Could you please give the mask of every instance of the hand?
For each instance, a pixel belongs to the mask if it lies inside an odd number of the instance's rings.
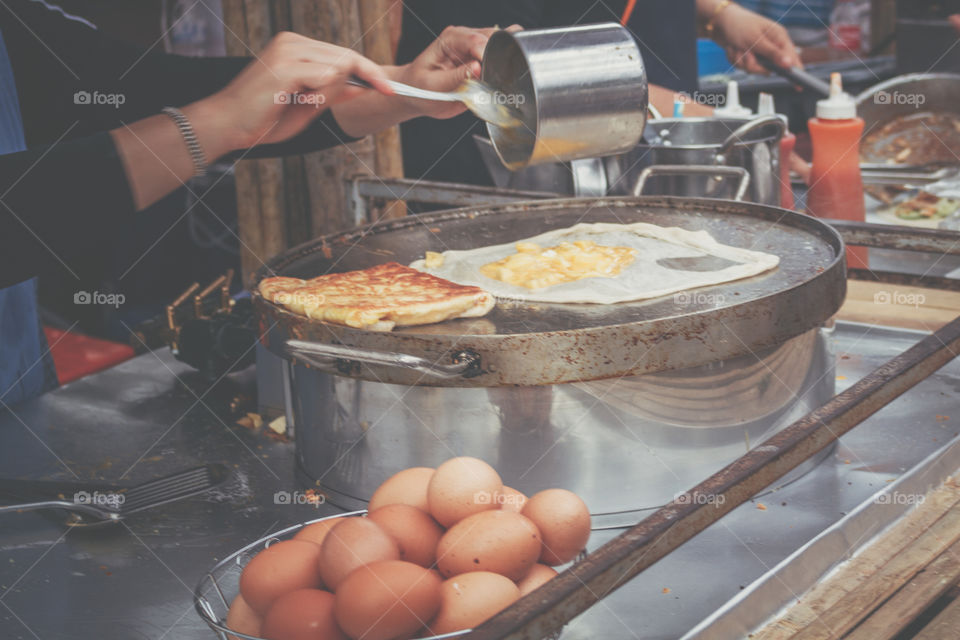
[[[783,26],[756,13],[735,4],[731,4],[720,12],[714,20],[713,39],[726,49],[729,60],[738,67],[752,73],[769,73],[766,69],[758,63],[755,54],[761,54],[783,68],[804,66],[787,31]]]
[[[368,81],[382,93],[391,94],[384,69],[354,51],[291,33],[279,33],[256,58],[222,90],[184,109],[191,121],[203,121],[219,129],[211,135],[221,137],[227,151],[283,141],[301,132],[326,108],[363,93],[365,89],[345,84],[352,74]]]
[[[411,63],[399,68],[396,79],[412,86],[435,91],[454,91],[469,77],[479,77],[484,49],[489,38],[495,32],[495,28],[476,29],[464,27],[450,26]],[[407,102],[421,115],[442,119],[455,116],[466,110],[461,102],[443,102],[405,98]],[[507,31],[517,31],[522,28],[514,24]]]

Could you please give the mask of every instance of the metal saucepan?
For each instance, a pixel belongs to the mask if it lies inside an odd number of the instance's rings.
[[[489,135],[503,164],[512,170],[531,165],[610,155],[627,151],[639,142],[646,120],[648,93],[646,74],[640,52],[633,38],[625,28],[615,22],[556,29],[531,30],[514,33],[499,31],[492,35],[486,47],[482,64],[482,80],[498,91],[495,96],[520,109],[525,126],[514,128],[500,128],[488,125]]]
[[[604,160],[610,193],[616,195],[666,194],[679,196],[736,199],[742,188],[742,172],[728,170],[738,168],[748,173],[750,183],[745,195],[748,201],[779,206],[781,194],[779,144],[787,126],[780,117],[774,115],[747,120],[735,118],[673,118],[650,121],[644,136],[644,140],[628,153]],[[657,166],[645,174],[648,179],[640,180],[642,173]]]

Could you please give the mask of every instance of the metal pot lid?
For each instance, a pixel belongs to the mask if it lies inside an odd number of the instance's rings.
[[[649,300],[608,305],[522,303],[502,301],[486,316],[376,333],[317,321],[289,312],[254,293],[264,344],[276,354],[342,375],[387,383],[453,386],[546,385],[625,376],[704,365],[780,343],[820,325],[835,314],[847,293],[842,239],[830,226],[810,216],[769,206],[718,200],[669,197],[609,198],[557,199],[416,215],[329,235],[299,246],[272,259],[256,275],[256,282],[270,275],[311,278],[322,274],[368,268],[390,260],[408,264],[429,250],[466,249],[514,241],[581,222],[643,223],[707,231],[721,243],[778,254],[781,263],[776,270],[743,280]]]

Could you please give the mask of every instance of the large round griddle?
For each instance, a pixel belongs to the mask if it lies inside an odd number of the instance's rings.
[[[472,355],[474,365],[466,376],[438,377],[401,365],[361,364],[349,358],[324,360],[328,368],[340,374],[380,382],[453,386],[543,385],[598,379],[698,366],[775,345],[818,326],[837,312],[846,293],[843,241],[831,227],[812,217],[774,207],[729,201],[668,197],[562,199],[463,209],[409,217],[327,236],[291,249],[273,259],[256,274],[256,282],[269,275],[309,278],[328,273],[362,269],[389,261],[407,264],[434,250],[467,249],[514,241],[581,222],[642,222],[707,231],[721,243],[777,254],[781,263],[776,270],[748,279],[645,301],[609,305],[500,302],[485,318],[456,320],[432,325],[399,328],[391,332],[373,332],[319,322],[291,313],[254,293],[265,344],[277,354],[290,358],[287,339],[352,347],[373,352],[416,356],[442,365]]]

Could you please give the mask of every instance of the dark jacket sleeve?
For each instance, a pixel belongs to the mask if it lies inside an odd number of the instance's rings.
[[[34,146],[23,152],[0,155],[0,259],[0,287],[5,287],[36,275],[68,274],[84,282],[95,278],[109,245],[117,240],[111,236],[118,219],[133,212],[133,200],[118,156],[109,133],[103,133],[59,142],[52,146]]]
[[[105,37],[89,24],[33,0],[8,0],[0,5],[0,26],[14,72],[28,150],[0,157],[0,261],[0,286],[6,286],[51,268],[77,275],[96,273],[109,245],[123,240],[112,236],[115,222],[134,213],[132,196],[117,151],[108,131],[159,112],[165,106],[182,106],[220,90],[249,62],[244,58],[193,58],[163,54],[158,47],[145,51]],[[265,157],[313,151],[356,140],[344,133],[328,110],[303,133],[288,142],[256,148],[247,157]]]

